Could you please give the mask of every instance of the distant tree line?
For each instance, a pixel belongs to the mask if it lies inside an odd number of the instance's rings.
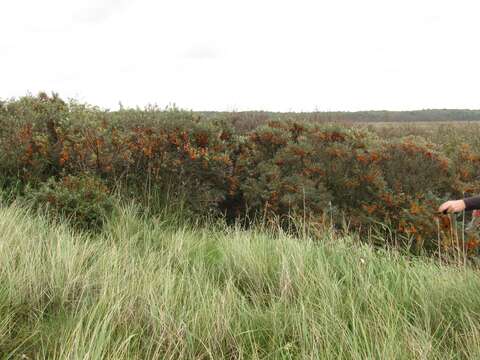
[[[279,112],[257,111],[227,112],[197,112],[202,116],[208,118],[230,118],[237,127],[246,130],[250,130],[261,124],[267,123],[272,120],[306,120],[316,122],[352,123],[387,122],[399,123],[418,122],[444,122],[467,121],[480,121],[480,110],[456,109],[425,109],[427,110],[404,111],[379,111],[335,112]]]

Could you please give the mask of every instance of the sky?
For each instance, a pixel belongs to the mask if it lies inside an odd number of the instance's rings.
[[[299,0],[202,0],[4,0],[0,9],[0,99],[7,99],[41,91],[56,92],[63,98],[71,98],[113,110],[118,109],[120,101],[126,108],[154,104],[163,107],[174,104],[180,108],[192,110],[242,111],[246,110],[297,111],[409,110],[435,108],[480,109],[480,22],[478,18],[480,2],[467,0],[319,0],[315,1]]]

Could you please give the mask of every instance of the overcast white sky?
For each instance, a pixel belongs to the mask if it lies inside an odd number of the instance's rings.
[[[3,0],[0,9],[0,98],[8,98],[42,90],[58,92],[64,98],[73,98],[115,110],[120,100],[126,107],[154,103],[163,107],[172,102],[183,108],[197,110],[260,110],[287,111],[452,108],[480,108],[480,2],[463,0],[319,0],[315,1],[299,0],[156,0]]]

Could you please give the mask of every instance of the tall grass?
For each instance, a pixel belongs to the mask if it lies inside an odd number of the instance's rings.
[[[428,259],[413,260],[390,251],[377,251],[346,236],[339,238],[327,232],[322,242],[256,230],[243,230],[218,226],[181,226],[166,215],[156,218],[142,218],[133,207],[124,207],[110,220],[102,234],[90,235],[75,233],[64,224],[54,224],[15,205],[0,207],[0,358],[48,359],[260,359],[320,358],[325,359],[471,359],[480,357],[480,277],[472,270],[439,265]]]

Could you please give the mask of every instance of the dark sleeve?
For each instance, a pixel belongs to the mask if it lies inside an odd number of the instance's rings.
[[[465,198],[463,199],[465,203],[466,206],[465,210],[467,211],[471,210],[480,209],[480,196],[473,196],[475,197],[471,197]]]

